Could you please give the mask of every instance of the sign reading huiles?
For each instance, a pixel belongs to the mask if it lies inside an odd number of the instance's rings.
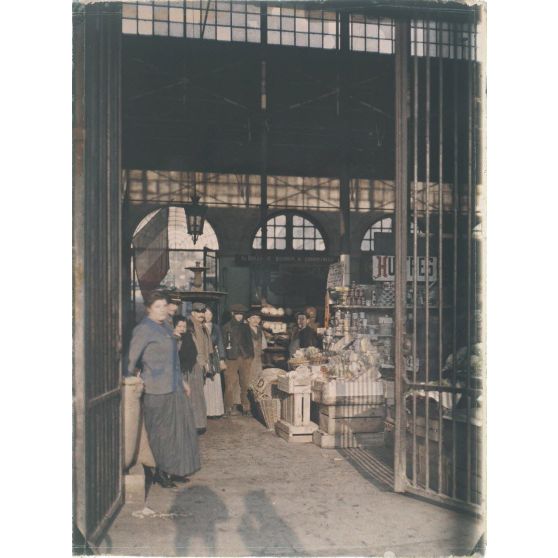
[[[395,281],[395,257],[388,255],[373,255],[372,278],[375,281]],[[438,262],[437,257],[433,257],[427,258],[420,255],[417,259],[417,281],[426,282],[424,281],[432,282],[438,280]],[[414,263],[414,258],[410,255],[407,259],[407,281],[413,281]]]

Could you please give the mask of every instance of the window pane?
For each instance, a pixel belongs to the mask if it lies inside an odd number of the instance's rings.
[[[260,20],[258,16],[254,16],[250,15],[247,20],[247,26],[251,28],[254,28],[259,29],[260,27]]]
[[[247,32],[247,41],[252,42],[260,42],[260,30],[258,29],[249,29]]]
[[[307,250],[313,250],[314,248],[314,240],[312,239],[305,239],[304,242],[304,249]]]
[[[267,243],[267,249],[270,250],[274,249],[275,247],[275,242],[273,238],[269,238],[268,236],[267,240],[266,245]]]
[[[216,39],[216,30],[215,26],[206,25],[204,32],[204,38],[209,39]]]
[[[303,242],[302,238],[293,238],[293,249],[296,250],[302,250],[303,248]]]
[[[237,28],[233,28],[232,33],[232,40],[237,41],[245,41],[246,35],[245,29]]]
[[[169,17],[169,11],[168,7],[155,7],[154,10],[154,17],[156,20],[167,21]]]
[[[335,49],[336,47],[336,37],[334,36],[326,35],[328,36],[324,36],[323,48],[330,49]]]
[[[186,21],[190,23],[199,23],[201,20],[200,14],[199,10],[190,9],[186,9]]]
[[[308,30],[308,19],[304,18],[297,17],[295,23],[297,33],[298,32],[307,32]]]
[[[151,21],[141,21],[141,19],[138,23],[138,30],[139,34],[148,35],[152,35],[153,31],[153,25]]]
[[[169,13],[169,17],[170,21],[175,22],[183,22],[184,20],[184,12],[182,8],[170,8]]]
[[[154,33],[157,35],[168,36],[168,32],[169,28],[167,22],[160,22],[156,21],[154,25]]]
[[[304,222],[304,220],[301,216],[295,215],[293,217],[293,225],[296,226],[302,226]]]
[[[122,22],[122,32],[128,34],[136,34],[137,32],[137,21],[135,20],[127,19],[123,19]]]
[[[124,4],[122,8],[122,16],[125,18],[136,18],[137,16],[137,6],[133,5]]]
[[[379,50],[378,43],[378,39],[367,39],[366,44],[366,51],[369,52],[378,52]]]
[[[182,37],[183,35],[183,24],[177,23],[170,23],[169,34],[173,37]]]
[[[275,230],[275,237],[278,238],[286,238],[286,227],[282,226],[278,226]]]
[[[286,223],[286,216],[284,215],[278,215],[274,220],[277,225],[285,225]]]
[[[138,15],[139,19],[152,19],[153,15],[153,6],[144,6],[140,5],[139,7],[138,5]]]
[[[235,26],[244,27],[246,23],[246,19],[245,14],[233,13],[232,16],[232,25]]]
[[[365,37],[365,28],[363,23],[354,23],[353,21],[352,26],[352,32],[353,36]]]
[[[321,33],[322,31],[322,24],[321,20],[314,20],[314,19],[309,21],[309,31],[315,33]]]
[[[379,52],[384,53],[391,53],[392,51],[392,41],[383,39],[381,39],[380,42],[379,48]]]
[[[321,48],[322,44],[322,36],[317,34],[312,34],[310,35],[310,39],[309,46],[312,47],[317,48]]]
[[[275,245],[276,249],[285,249],[286,247],[286,240],[284,239],[278,239],[277,241],[276,239]]]
[[[262,243],[261,238],[254,238],[253,245],[252,247],[255,249],[261,249],[262,245]]]
[[[299,46],[308,46],[308,35],[303,33],[296,33],[296,45]]]
[[[282,18],[282,22],[281,22],[283,31],[284,30],[291,31],[294,31],[294,18]]]
[[[217,40],[231,41],[231,29],[230,27],[226,27],[218,26],[217,29]]]
[[[369,37],[378,37],[379,35],[378,25],[377,24],[373,24],[367,23],[365,27],[366,27],[366,36]]]
[[[280,32],[278,31],[268,31],[268,43],[271,44],[280,44]]]
[[[318,240],[317,238],[315,245],[315,249],[318,251],[324,251],[325,249],[325,245],[323,239],[319,238]]]
[[[359,38],[355,37],[352,41],[352,46],[353,50],[362,51],[366,50],[365,49],[365,41],[363,38]]]
[[[293,238],[302,238],[303,236],[303,228],[301,227],[293,227]]]
[[[217,15],[217,23],[221,25],[230,25],[231,21],[231,14],[228,12],[218,12]]]

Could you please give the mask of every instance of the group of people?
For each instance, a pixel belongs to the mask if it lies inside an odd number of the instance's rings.
[[[193,303],[189,318],[177,313],[181,300],[170,298],[162,292],[154,291],[145,296],[146,315],[134,329],[130,345],[128,367],[128,375],[140,375],[144,383],[143,417],[148,439],[156,464],[156,468],[145,467],[146,477],[164,487],[172,487],[177,482],[187,482],[189,476],[200,468],[198,437],[207,428],[207,417],[240,415],[250,416],[249,386],[262,371],[262,354],[267,345],[259,312],[249,312],[241,305],[231,306],[231,318],[222,329],[214,322],[212,309],[200,302]],[[224,373],[225,387],[223,396],[220,372]]]

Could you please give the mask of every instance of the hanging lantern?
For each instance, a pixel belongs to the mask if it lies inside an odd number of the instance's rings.
[[[185,206],[187,229],[188,234],[192,236],[194,244],[195,245],[199,237],[203,234],[205,218],[208,208],[206,205],[199,204],[200,196],[195,193],[195,190],[192,198],[192,202]]]

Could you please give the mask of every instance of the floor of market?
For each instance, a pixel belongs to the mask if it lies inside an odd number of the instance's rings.
[[[155,513],[149,516],[138,513],[143,509],[142,477],[129,478],[126,503],[98,548],[102,554],[148,556],[337,556],[373,555],[378,556],[430,556],[469,555],[482,535],[482,522],[475,517],[392,492],[389,484],[392,473],[388,463],[389,452],[379,450],[324,450],[312,444],[288,444],[251,417],[235,417],[209,421],[208,430],[201,438],[202,468],[188,483],[169,490],[154,485],[149,494],[147,504]]]

